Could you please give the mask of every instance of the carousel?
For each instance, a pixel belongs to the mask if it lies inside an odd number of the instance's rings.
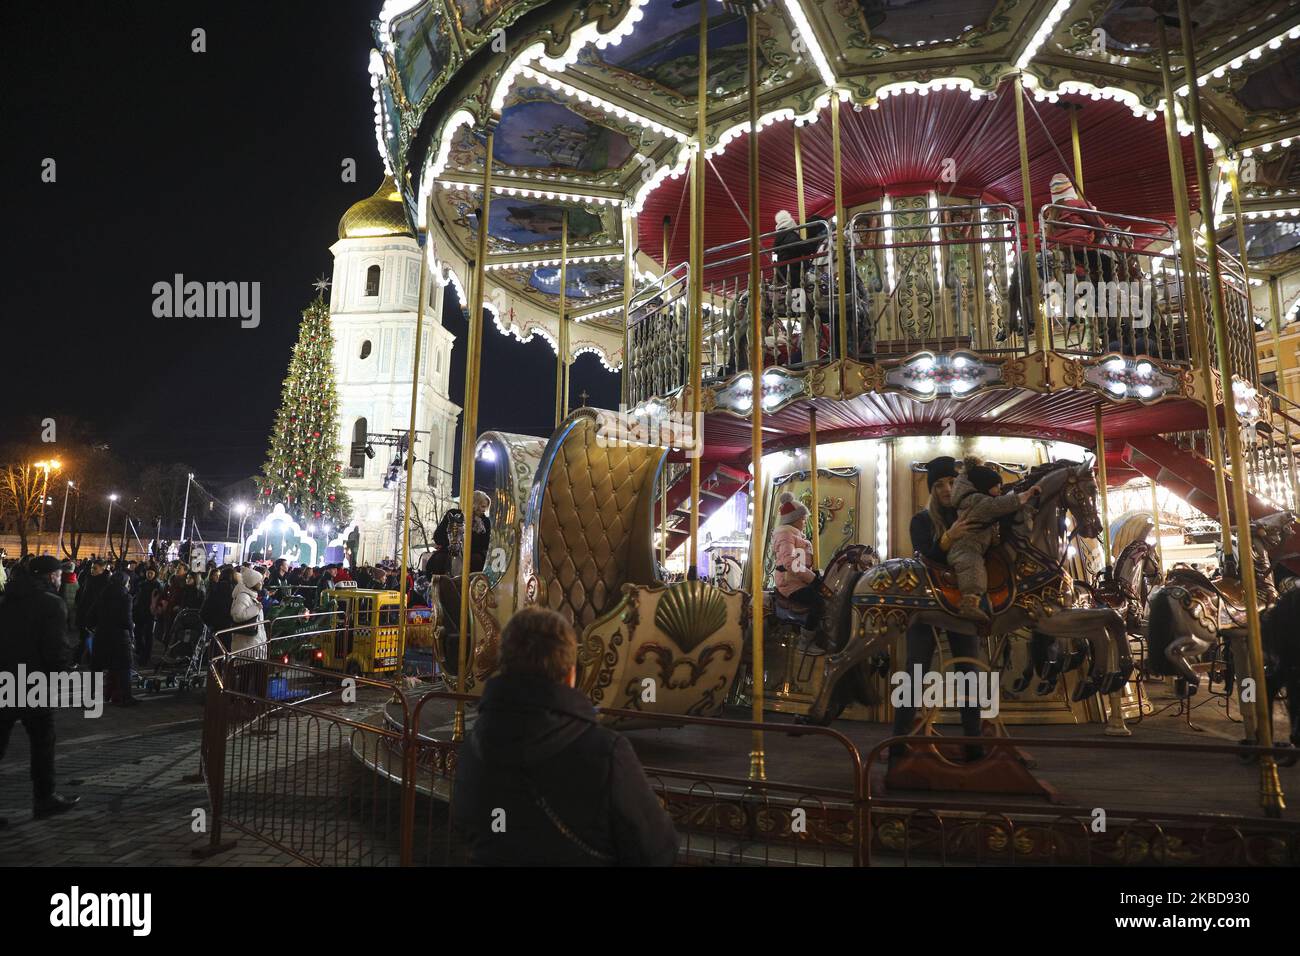
[[[638,734],[674,718],[748,717],[776,728],[833,725],[864,748],[887,736],[898,709],[891,693],[917,628],[934,635],[934,667],[991,677],[997,701],[981,732],[1139,739],[1163,715],[1178,714],[1165,737],[1214,728],[1267,749],[1273,746],[1273,700],[1300,697],[1296,607],[1282,597],[1297,564],[1297,405],[1261,375],[1257,336],[1295,296],[1284,235],[1299,216],[1291,138],[1300,150],[1300,8],[1282,0],[1249,3],[1061,0],[707,2],[703,0],[388,0],[375,24],[371,71],[378,145],[427,256],[422,282],[453,286],[469,314],[460,501],[481,489],[492,497],[487,560],[442,585],[438,656],[451,688],[474,695],[493,671],[500,629],[518,608],[537,603],[570,617],[579,635],[579,687],[656,760],[688,749],[705,771],[725,761],[703,724]],[[546,340],[555,352],[555,431],[549,438],[478,431],[483,336]],[[915,518],[935,511],[935,484],[974,478],[977,468],[1030,502],[990,537],[978,591],[916,541]],[[1007,748],[966,760],[907,744],[888,787],[998,791],[998,780],[1032,776]],[[1286,760],[1262,754],[1254,776],[1223,757],[1205,787],[1244,787],[1269,816],[1282,812]],[[803,738],[773,730],[743,737],[744,775],[762,781],[778,755],[794,775]],[[574,361],[598,361],[622,382],[620,409],[578,407],[569,384]],[[789,526],[809,543],[806,565],[786,567],[772,541]],[[916,735],[962,719],[944,700],[917,708]],[[1102,748],[1090,765],[1140,777],[1141,756]],[[459,739],[472,704],[427,731]],[[814,594],[779,585],[809,570]]]

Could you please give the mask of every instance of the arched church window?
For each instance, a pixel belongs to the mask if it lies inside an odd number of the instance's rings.
[[[365,296],[370,297],[378,296],[380,288],[381,267],[378,265],[372,265],[367,270],[367,274],[365,292]]]
[[[368,358],[372,350],[372,342],[369,340],[365,340],[361,346],[359,357],[362,360]]]

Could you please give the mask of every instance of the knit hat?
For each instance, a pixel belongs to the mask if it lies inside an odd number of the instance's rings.
[[[1052,201],[1056,203],[1078,198],[1072,182],[1066,173],[1056,173],[1050,181],[1050,189]]]
[[[1002,477],[995,469],[982,465],[976,465],[967,468],[965,473],[967,481],[979,492],[988,494],[992,488],[1003,483]]]
[[[953,478],[957,476],[956,460],[950,456],[939,456],[927,463],[925,467],[927,474],[927,490],[932,490],[937,482],[946,478]]]
[[[28,567],[30,572],[35,575],[42,575],[62,570],[62,564],[56,557],[48,555],[42,555],[33,558],[30,562]]]
[[[777,229],[782,231],[796,228],[798,225],[789,211],[783,209],[777,212],[775,216],[775,224]]]
[[[250,590],[255,590],[263,583],[263,575],[252,568],[243,569],[241,576],[241,580],[244,586]]]
[[[789,492],[784,492],[779,496],[778,519],[778,525],[787,525],[802,526],[807,520],[809,513],[808,508],[800,502],[796,500],[793,494]]]

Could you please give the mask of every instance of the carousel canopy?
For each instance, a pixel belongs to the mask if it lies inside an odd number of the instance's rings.
[[[476,214],[489,126],[494,129],[494,193],[489,220],[490,306],[502,331],[555,340],[561,215],[569,211],[568,312],[587,328],[573,335],[573,351],[594,350],[611,368],[619,364],[625,215],[637,215],[638,270],[659,268],[666,220],[669,265],[687,257],[685,176],[696,133],[699,5],[668,0],[519,0],[503,3],[462,0],[387,0],[376,23],[371,67],[379,145],[413,220],[423,225],[427,200],[434,256],[450,281],[464,287],[479,225]],[[828,105],[833,94],[842,98],[845,206],[936,189],[942,163],[951,159],[957,177],[940,185],[950,195],[1022,205],[1010,78],[1019,73],[1035,98],[1027,121],[1034,202],[1046,202],[1051,174],[1071,168],[1068,104],[1077,105],[1086,195],[1099,208],[1165,220],[1174,218],[1161,119],[1164,108],[1154,0],[848,0],[778,0],[757,14],[762,232],[779,209],[796,211],[794,137],[800,129],[807,212],[825,214],[834,205]],[[1273,268],[1295,253],[1300,201],[1293,152],[1300,144],[1300,8],[1287,0],[1192,0],[1199,75],[1187,78],[1176,26],[1169,27],[1175,85],[1199,84],[1210,144],[1252,163],[1243,177],[1250,257]],[[707,245],[746,236],[746,18],[712,1],[708,4]]]

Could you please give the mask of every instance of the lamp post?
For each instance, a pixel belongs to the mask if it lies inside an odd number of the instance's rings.
[[[62,551],[64,530],[69,493],[75,486],[73,480],[66,480],[65,495],[61,516],[58,543],[56,550],[56,558]]]
[[[106,526],[103,549],[105,558],[108,558],[109,537],[111,522],[111,514],[113,505],[118,499],[118,494],[110,494],[108,497],[109,502],[108,515],[106,522]]]
[[[240,560],[244,560],[244,529],[249,507],[246,503],[240,502],[235,505],[235,511],[241,514],[241,520],[239,526]]]
[[[190,485],[194,478],[194,473],[188,473],[185,494],[182,520],[178,542],[182,542],[185,540],[188,515],[188,502],[190,489]]]
[[[38,526],[37,547],[37,555],[41,553],[43,542],[43,532],[45,512],[48,493],[48,483],[50,472],[60,470],[61,462],[56,459],[36,461],[34,467],[41,470],[43,476],[40,497],[40,514]]]

